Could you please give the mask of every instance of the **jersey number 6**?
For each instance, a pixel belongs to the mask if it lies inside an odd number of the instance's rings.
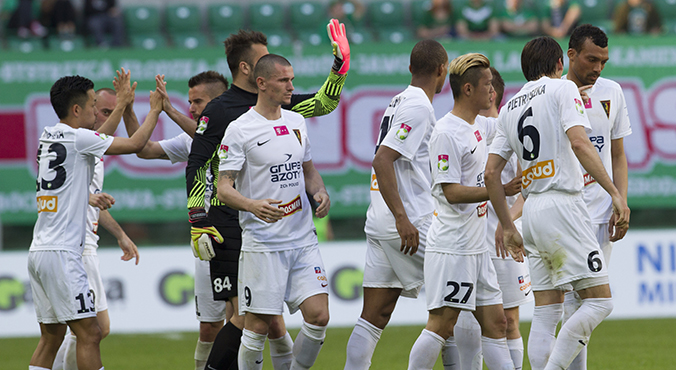
[[[522,157],[524,160],[531,161],[536,159],[539,157],[540,141],[540,136],[538,131],[536,127],[531,125],[524,127],[524,123],[527,117],[533,117],[532,107],[529,107],[521,116],[519,119],[517,128],[518,132],[518,137],[523,147]],[[529,137],[532,144],[532,151],[529,151],[526,147],[524,140],[525,136]]]

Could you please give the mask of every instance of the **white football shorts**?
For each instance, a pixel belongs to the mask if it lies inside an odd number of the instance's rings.
[[[523,263],[516,262],[508,253],[506,258],[497,257],[493,251],[489,250],[497,274],[499,286],[502,292],[503,300],[503,308],[508,309],[517,307],[525,303],[533,301],[531,282],[527,257]],[[513,222],[518,231],[522,233],[522,226],[521,217]],[[488,247],[495,249],[494,245]]]
[[[426,290],[427,308],[431,310],[445,306],[474,311],[477,306],[486,306],[502,304],[502,294],[497,279],[496,271],[488,251],[479,254],[463,255],[429,251],[426,256],[424,265]]]
[[[96,310],[90,290],[87,277],[82,260],[82,255],[73,251],[59,250],[41,250],[39,251],[30,251],[28,257],[28,268],[33,299],[38,322],[46,324],[55,324],[92,317],[96,317]]]
[[[201,322],[218,322],[226,319],[226,301],[222,300],[214,300],[210,277],[210,262],[201,260],[197,258],[195,260],[195,277],[194,275],[196,316],[197,320]],[[222,281],[220,285],[226,285],[231,283],[228,281]],[[230,279],[226,275],[225,280]]]
[[[98,254],[89,254],[87,255],[83,255],[82,259],[88,279],[90,289],[93,295],[92,299],[95,301],[95,307],[97,312],[108,310],[108,304],[100,272],[100,266]]]
[[[417,298],[424,282],[424,275],[423,271],[426,241],[427,234],[432,221],[431,214],[419,229],[419,247],[415,255],[404,254],[401,250],[401,238],[384,240],[367,235],[367,249],[363,282],[363,288],[402,288],[401,297]]]
[[[608,223],[603,224],[592,224],[592,227],[603,252],[606,264],[608,267],[610,262],[613,244],[610,240],[610,234],[608,230]]]
[[[583,289],[608,283],[608,277],[606,263],[591,224],[589,213],[581,195],[550,191],[543,194],[531,194],[525,203],[523,213],[523,239],[529,260],[533,290],[538,291],[558,289],[565,289],[565,284],[569,283],[577,290]]]
[[[255,252],[241,251],[239,260],[238,293],[241,313],[247,312],[270,315],[281,315],[283,311],[283,305],[285,301],[291,314],[298,311],[300,304],[308,298],[316,295],[329,293],[329,284],[317,243],[306,247],[288,250],[264,252]]]

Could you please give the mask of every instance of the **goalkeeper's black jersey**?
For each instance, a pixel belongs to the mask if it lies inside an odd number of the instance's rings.
[[[238,227],[238,211],[231,209],[219,201],[217,195],[217,188],[219,169],[219,159],[217,151],[228,125],[255,105],[257,101],[257,94],[248,92],[233,84],[227,91],[207,104],[200,117],[197,130],[192,145],[186,169],[186,177],[188,201],[188,208],[205,207],[206,173],[208,167],[214,175],[213,192],[210,203],[209,214],[209,219],[213,226]],[[283,109],[289,109],[301,114],[305,117],[321,116],[329,113],[337,107],[346,75],[337,75],[331,72],[328,78],[320,90],[314,94],[294,94],[289,105],[282,106]]]

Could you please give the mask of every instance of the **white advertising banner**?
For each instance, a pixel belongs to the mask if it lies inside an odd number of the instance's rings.
[[[120,260],[121,251],[113,249],[99,249],[101,272],[108,298],[112,332],[119,333],[181,331],[198,331],[198,323],[195,316],[193,289],[194,258],[188,247],[141,248],[141,259],[138,266]],[[610,318],[676,317],[676,231],[632,231],[621,241],[615,244],[610,269],[611,284],[614,298],[614,310]],[[357,241],[324,243],[321,250],[330,285],[330,326],[353,326],[360,314],[362,305],[362,282],[366,243]],[[27,252],[0,252],[0,337],[39,336],[39,329],[35,316],[26,266]],[[401,298],[390,321],[391,325],[424,325],[427,319],[424,290],[418,299]],[[303,316],[299,313],[285,318],[289,327],[299,327]],[[532,304],[522,307],[521,319],[527,321],[532,318]]]

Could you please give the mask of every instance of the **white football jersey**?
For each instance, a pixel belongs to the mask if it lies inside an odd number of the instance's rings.
[[[98,247],[99,236],[97,236],[100,212],[100,208],[89,205],[87,211],[87,221],[85,245],[83,255],[91,255],[96,254],[96,250]],[[97,158],[92,179],[89,188],[89,192],[92,194],[97,194],[102,192],[104,177],[104,162],[103,158]]]
[[[433,106],[424,91],[420,87],[409,86],[406,90],[394,97],[385,111],[381,124],[378,146],[383,145],[396,151],[402,155],[393,163],[397,182],[398,192],[409,219],[414,226],[419,227],[421,222],[434,211],[434,202],[430,192],[431,179],[428,142],[433,129],[436,123]],[[374,237],[385,239],[393,239],[399,237],[394,217],[381,195],[375,173],[372,168],[371,177],[370,196],[371,200],[367,213],[365,233]]]
[[[543,77],[535,81],[530,81],[512,98],[502,107],[498,120],[498,131],[490,149],[490,153],[499,155],[507,161],[515,152],[522,168],[522,194],[526,199],[530,193],[541,193],[551,190],[555,190],[570,193],[576,193],[582,190],[583,185],[579,162],[573,152],[566,131],[573,126],[583,126],[589,134],[591,128],[580,95],[575,84],[570,81]]]
[[[456,183],[465,186],[485,187],[484,176],[487,154],[487,138],[493,135],[495,128],[494,119],[477,116],[473,125],[449,112],[437,122],[430,141],[430,158],[432,162],[432,194],[435,200],[436,210],[428,235],[427,251],[448,252],[459,254],[472,254],[483,253],[487,247],[485,243],[487,202],[450,204],[442,191],[442,184]]]
[[[59,123],[54,126],[46,127],[41,135],[38,155],[37,200],[38,214],[30,250],[69,250],[82,255],[85,240],[89,187],[94,171],[95,161],[103,155],[113,141],[112,137],[86,129],[75,129],[63,123]]]
[[[304,119],[300,114],[282,109],[282,117],[277,120],[268,120],[252,108],[227,127],[225,134],[219,149],[220,164],[219,171],[235,170],[239,172],[234,187],[244,196],[251,199],[270,199],[282,200],[277,206],[284,210],[285,216],[275,223],[267,223],[257,217],[251,212],[239,211],[239,222],[242,229],[242,251],[266,252],[301,248],[318,242],[312,221],[312,209],[306,194],[303,167],[303,163],[311,160],[311,150]]]
[[[592,131],[589,135],[590,140],[598,152],[605,168],[612,180],[613,175],[611,148],[611,140],[623,138],[632,133],[625,98],[620,85],[612,80],[599,77],[594,85],[586,91],[590,99],[584,106],[591,125]],[[588,207],[592,221],[595,225],[608,223],[612,212],[612,198],[582,167],[584,182],[583,198]],[[567,79],[567,74],[562,78]]]
[[[170,139],[162,140],[158,142],[172,163],[187,162],[193,139],[185,132]]]

